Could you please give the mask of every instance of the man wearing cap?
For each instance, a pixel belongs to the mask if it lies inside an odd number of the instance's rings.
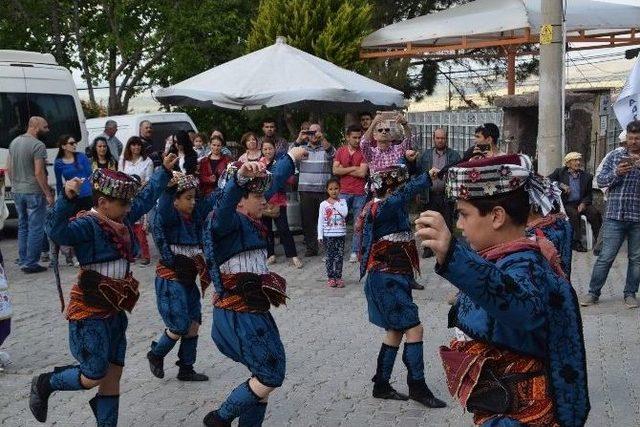
[[[566,212],[573,229],[573,237],[572,248],[577,251],[582,252],[587,252],[581,242],[581,237],[584,231],[582,227],[581,215],[585,215],[592,228],[594,240],[597,238],[602,223],[602,219],[600,214],[592,204],[592,184],[593,176],[587,172],[581,169],[581,165],[582,155],[577,152],[571,152],[566,154],[564,161],[565,166],[561,168],[557,168],[548,178],[556,182],[563,192],[562,199]]]

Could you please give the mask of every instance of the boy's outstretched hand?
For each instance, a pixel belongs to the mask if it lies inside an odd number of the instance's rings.
[[[163,165],[166,170],[171,171],[172,171],[175,165],[178,160],[178,156],[177,155],[173,153],[168,153],[163,159]]]
[[[419,218],[415,220],[416,228],[416,234],[422,241],[422,246],[430,248],[434,252],[438,264],[443,264],[450,246],[452,237],[450,232],[442,215],[438,212],[429,210],[421,213]]]
[[[308,152],[305,148],[301,147],[294,147],[289,150],[288,154],[292,157],[294,161],[298,162],[298,161],[306,159],[308,156]]]
[[[84,178],[78,178],[76,177],[65,182],[64,188],[65,194],[68,199],[72,199],[78,196],[79,192],[80,192],[80,188],[85,180]]]
[[[257,161],[253,162],[247,162],[243,163],[237,173],[241,176],[247,178],[251,179],[252,178],[264,176],[266,172],[266,165],[262,162]]]

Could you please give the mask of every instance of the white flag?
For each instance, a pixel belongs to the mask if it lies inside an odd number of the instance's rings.
[[[640,58],[635,64],[621,92],[613,106],[616,117],[622,128],[624,130],[629,122],[640,119]]]

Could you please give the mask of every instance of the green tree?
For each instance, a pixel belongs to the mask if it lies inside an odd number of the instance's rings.
[[[108,114],[127,114],[131,97],[157,84],[172,83],[239,55],[244,48],[254,2],[246,0],[10,0],[0,3],[0,45],[6,48],[25,49],[52,53],[60,65],[80,70],[87,85],[90,102],[95,105],[94,86],[107,83],[109,91]]]
[[[262,0],[248,38],[248,51],[254,51],[273,44],[277,36],[286,36],[288,44],[345,68],[353,70],[362,69],[364,63],[359,58],[360,41],[372,30],[370,23],[373,12],[373,8],[369,1],[363,0]]]

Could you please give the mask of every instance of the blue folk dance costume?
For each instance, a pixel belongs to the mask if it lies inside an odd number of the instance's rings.
[[[473,412],[475,424],[485,426],[583,426],[590,410],[587,382],[586,360],[581,317],[575,292],[564,276],[557,254],[549,242],[530,237],[523,237],[476,252],[465,243],[454,238],[443,263],[436,266],[436,272],[461,290],[458,299],[449,314],[449,326],[458,328],[458,339],[452,341],[450,347],[441,346],[440,351],[450,392],[468,411]],[[503,196],[522,187],[528,192],[530,203],[543,208],[543,216],[553,208],[553,201],[547,193],[535,190],[544,179],[532,173],[527,156],[509,155],[460,164],[448,171],[447,191],[450,196],[460,199],[485,199],[494,195]],[[543,242],[555,253],[545,253]]]
[[[408,204],[415,195],[431,186],[431,181],[425,172],[408,181],[408,175],[405,165],[399,165],[373,174],[371,178],[372,190],[386,192],[387,187],[394,191],[385,199],[374,199],[366,206],[362,216],[364,220],[360,264],[360,278],[367,276],[364,289],[368,305],[369,322],[386,330],[403,332],[421,324],[417,307],[412,298],[411,284],[414,279],[414,270],[418,272],[419,264],[418,255],[408,214]],[[430,407],[445,407],[445,403],[434,397],[424,381],[423,341],[405,343],[402,359],[408,371],[407,382],[409,389],[409,397],[396,392],[390,385],[390,379],[398,348],[383,343],[378,356],[376,373],[373,379],[374,384],[373,397],[398,400],[414,399]]]
[[[31,387],[30,408],[38,421],[46,421],[49,395],[55,390],[83,390],[81,374],[92,380],[99,380],[105,377],[110,364],[124,366],[125,361],[127,317],[124,311],[131,311],[138,299],[138,282],[131,276],[130,267],[138,248],[131,226],[152,208],[172,176],[165,168],[161,168],[153,174],[145,187],[138,192],[139,182],[123,173],[102,169],[95,170],[91,178],[93,189],[113,198],[131,202],[131,208],[122,223],[110,220],[94,210],[80,213],[74,218],[70,218],[76,211],[75,202],[64,196],[59,197],[48,215],[46,222],[46,233],[56,244],[72,246],[80,264],[79,282],[72,287],[70,301],[66,313],[69,324],[69,340],[71,353],[79,364],[55,368],[53,372],[42,374],[33,378]],[[98,393],[89,403],[99,426],[104,427],[117,425],[119,401],[119,395],[102,395]]]
[[[177,364],[179,368],[177,378],[182,381],[206,381],[209,377],[194,371],[193,366],[196,360],[198,335],[189,335],[189,330],[193,322],[201,325],[201,294],[195,282],[199,275],[203,295],[210,282],[202,250],[202,234],[206,217],[212,209],[217,195],[216,190],[204,198],[198,198],[192,214],[186,219],[173,205],[176,196],[186,191],[198,188],[198,179],[190,175],[178,176],[176,186],[167,188],[160,198],[152,230],[153,237],[160,254],[155,284],[157,307],[167,329],[151,344],[151,349],[147,354],[152,374],[160,379],[164,377],[164,358],[178,342],[167,334],[166,330],[181,337]]]
[[[277,326],[269,311],[271,305],[278,306],[286,301],[286,283],[282,277],[268,271],[266,263],[267,234],[260,222],[236,211],[237,205],[248,193],[263,193],[267,200],[284,185],[285,181],[294,173],[294,162],[290,155],[280,158],[269,177],[248,180],[236,175],[237,164],[231,164],[221,182],[225,186],[207,223],[204,238],[204,251],[215,290],[213,314],[212,339],[221,353],[233,360],[246,366],[257,380],[267,387],[276,388],[281,386],[284,380],[286,362],[284,349]],[[264,419],[267,403],[262,401],[249,386],[249,381],[245,381],[232,391],[225,402],[215,411],[210,412],[204,419],[204,424],[210,426],[227,426],[239,416],[239,426],[260,426]]]
[[[567,219],[566,215],[559,213],[556,214],[550,214],[539,219],[529,223],[526,231],[528,235],[537,235],[539,238],[543,236],[553,243],[560,256],[562,268],[566,277],[570,282],[571,276],[572,250],[572,243],[573,231],[571,225]]]

